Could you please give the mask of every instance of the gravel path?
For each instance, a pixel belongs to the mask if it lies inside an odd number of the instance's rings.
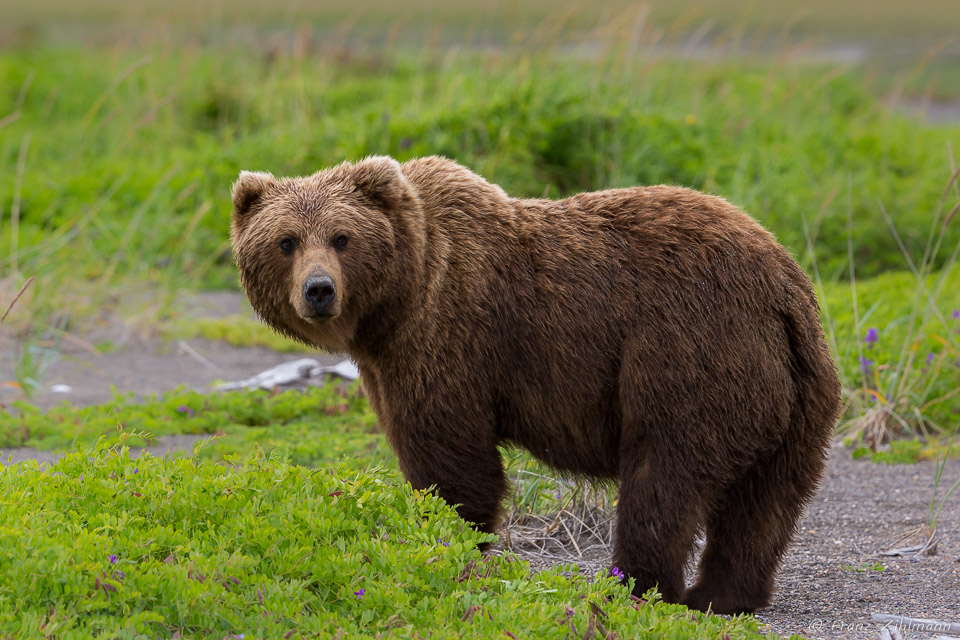
[[[936,555],[911,558],[879,556],[879,552],[908,545],[898,539],[926,522],[934,484],[935,464],[928,462],[911,465],[889,465],[851,460],[848,450],[838,447],[831,454],[828,470],[817,495],[810,504],[780,572],[772,605],[755,616],[771,631],[781,635],[800,634],[809,638],[880,639],[880,625],[872,621],[871,614],[880,613],[960,623],[960,491],[948,500],[940,516],[937,533],[940,539]],[[571,547],[570,555],[561,562],[576,562],[589,576],[609,568],[610,548],[594,548],[586,557],[578,558]],[[945,491],[960,478],[960,460],[950,460],[942,478],[941,491]],[[560,561],[555,558],[548,560],[533,552],[521,551],[520,555],[538,569]],[[906,640],[929,638],[935,634],[903,629]],[[695,576],[690,570],[687,581],[692,582]]]
[[[960,495],[955,494],[947,501],[939,518],[937,535],[941,537],[936,555],[910,558],[877,556],[878,552],[906,545],[897,539],[927,522],[934,485],[935,464],[927,462],[914,465],[889,465],[851,460],[847,451],[834,450],[823,486],[807,511],[795,543],[788,554],[778,584],[780,589],[771,607],[757,616],[779,633],[799,632],[814,638],[879,638],[878,625],[870,618],[874,612],[960,623]],[[960,478],[960,461],[952,460],[945,470],[940,490],[944,492]],[[933,635],[904,629],[904,638],[926,638]],[[880,561],[883,572],[868,568]]]

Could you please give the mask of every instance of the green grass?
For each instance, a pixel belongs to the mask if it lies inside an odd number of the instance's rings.
[[[437,637],[496,637],[508,631],[520,637],[564,638],[598,624],[622,637],[760,638],[754,619],[691,615],[684,607],[630,599],[628,590],[609,576],[583,576],[571,565],[531,574],[529,566],[508,556],[483,559],[475,545],[491,537],[472,530],[442,501],[399,482],[394,474],[335,468],[316,470],[285,464],[261,455],[234,459],[234,467],[191,459],[129,458],[125,449],[118,454],[101,448],[68,455],[50,469],[27,463],[0,469],[0,632],[14,637],[111,638],[186,637],[203,638],[411,637],[416,633]]]
[[[310,388],[303,392],[274,394],[260,390],[207,394],[181,389],[138,402],[130,395],[117,394],[111,402],[79,408],[67,402],[43,412],[28,402],[15,402],[10,411],[0,411],[0,448],[29,447],[52,452],[68,452],[80,447],[107,446],[148,446],[165,435],[195,435],[200,443],[196,457],[225,463],[234,455],[266,451],[290,464],[318,467],[339,465],[360,471],[379,467],[397,471],[397,462],[378,426],[376,416],[356,384],[348,386],[333,381],[324,386]],[[511,507],[524,513],[555,510],[565,496],[556,475],[515,448],[502,450],[508,474],[519,482]]]
[[[607,576],[582,575],[573,565],[537,572],[511,556],[481,559],[475,543],[492,539],[469,528],[439,499],[413,490],[398,477],[392,457],[379,450],[383,437],[370,428],[370,410],[358,397],[333,385],[304,394],[245,392],[206,397],[185,391],[138,405],[122,397],[106,405],[81,410],[64,406],[42,416],[26,407],[18,420],[0,413],[4,444],[14,444],[30,432],[29,444],[63,446],[69,440],[81,449],[47,469],[30,462],[0,468],[0,583],[0,632],[21,637],[55,633],[58,638],[183,636],[195,638],[250,637],[374,637],[410,637],[414,632],[447,634],[438,637],[491,637],[507,631],[520,635],[561,638],[595,624],[623,637],[760,638],[754,619],[692,615],[682,606],[630,599],[628,590]],[[221,439],[199,445],[192,457],[129,459],[126,447],[146,441],[140,428],[159,433],[226,433]],[[280,457],[319,468],[290,465]]]
[[[320,54],[299,58],[253,50],[147,51],[45,48],[0,53],[0,115],[17,114],[0,129],[0,195],[6,203],[0,227],[0,274],[38,276],[23,306],[33,318],[96,313],[104,297],[132,297],[125,288],[151,279],[169,291],[237,287],[228,243],[229,185],[241,169],[266,169],[282,175],[306,174],[341,161],[381,152],[404,158],[436,153],[456,158],[517,195],[558,197],[579,191],[638,184],[677,183],[723,195],[752,213],[809,265],[802,219],[812,228],[816,258],[827,281],[845,271],[847,197],[857,232],[855,259],[861,277],[903,268],[902,254],[883,223],[879,201],[892,213],[912,253],[922,249],[925,229],[950,172],[948,147],[960,148],[960,127],[927,127],[884,110],[855,72],[830,67],[726,65],[625,59],[616,43],[596,60],[551,57],[541,53],[439,54],[408,52],[385,58],[372,54],[344,60]],[[954,224],[937,258],[942,262],[960,237]]]
[[[916,277],[909,273],[891,272],[856,284],[859,324],[854,314],[853,288],[845,282],[824,283],[821,300],[829,341],[834,349],[849,404],[846,417],[852,418],[882,406],[891,407],[898,416],[896,425],[890,425],[891,431],[903,436],[956,434],[960,423],[960,327],[960,265],[955,264],[947,271],[920,278],[930,297],[923,297]],[[877,339],[874,343],[865,342],[869,329],[876,329]]]
[[[886,570],[886,566],[880,562],[869,563],[865,562],[860,563],[855,565],[846,563],[842,563],[840,566],[841,570],[849,572],[859,573],[872,572],[882,572]]]
[[[521,46],[457,53],[439,47],[331,48],[248,47],[220,31],[217,47],[169,47],[152,38],[142,46],[90,47],[43,45],[0,51],[0,120],[0,179],[0,297],[7,298],[29,274],[38,278],[8,320],[26,346],[50,326],[73,333],[108,313],[151,318],[164,335],[191,335],[294,352],[300,347],[243,318],[187,321],[179,293],[187,289],[236,288],[237,280],[228,245],[229,186],[240,169],[266,169],[282,175],[301,174],[377,152],[408,158],[437,152],[458,159],[517,195],[558,197],[579,191],[637,184],[678,183],[725,196],[757,217],[789,247],[808,270],[818,269],[835,349],[850,394],[875,392],[897,403],[904,397],[896,376],[910,376],[919,387],[907,400],[925,412],[903,418],[906,432],[956,431],[955,397],[945,395],[958,385],[955,328],[926,315],[917,333],[908,327],[916,281],[904,273],[907,263],[883,212],[897,225],[907,254],[917,263],[960,145],[960,126],[926,126],[883,108],[862,68],[732,61],[706,62],[630,56],[630,33],[614,29],[595,56],[558,55],[546,35]],[[954,219],[932,257],[932,270],[946,268],[960,238],[960,227]],[[879,328],[882,341],[867,355],[874,363],[870,381],[858,372],[863,334],[870,326]],[[29,348],[20,350],[15,376],[29,385],[43,364]],[[953,271],[936,304],[945,315],[960,305]],[[901,369],[904,344],[922,359],[934,353],[936,367]],[[848,272],[851,254],[859,282],[861,318],[853,318]],[[933,67],[920,64],[903,79],[910,85]],[[853,251],[848,251],[848,217],[851,222]]]
[[[270,394],[264,391],[206,394],[180,389],[143,402],[135,402],[130,395],[117,395],[112,402],[86,407],[76,407],[66,402],[45,412],[27,403],[16,403],[14,412],[0,412],[0,447],[28,446],[50,451],[67,451],[79,446],[90,447],[105,437],[105,444],[117,444],[122,440],[130,446],[144,446],[149,442],[141,436],[130,436],[131,432],[155,437],[176,434],[217,437],[198,455],[223,461],[227,455],[270,449],[292,464],[319,466],[342,463],[364,468],[385,463],[393,467],[392,456],[377,426],[376,417],[356,386],[348,387],[333,383],[301,393]]]

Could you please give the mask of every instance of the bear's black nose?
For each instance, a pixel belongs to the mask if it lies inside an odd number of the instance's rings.
[[[304,285],[303,292],[304,298],[310,310],[317,315],[326,315],[329,307],[336,297],[336,289],[332,278],[327,275],[322,276],[313,276],[307,279]]]

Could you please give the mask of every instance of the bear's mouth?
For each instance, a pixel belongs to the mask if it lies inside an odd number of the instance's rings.
[[[306,316],[304,316],[304,319],[309,322],[315,324],[322,324],[328,322],[336,317],[340,314],[334,313],[332,314],[317,314]]]

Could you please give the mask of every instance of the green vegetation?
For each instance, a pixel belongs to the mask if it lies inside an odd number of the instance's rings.
[[[452,156],[518,195],[556,197],[582,190],[638,184],[675,183],[718,193],[747,208],[801,256],[806,245],[803,220],[808,223],[820,270],[829,281],[844,273],[847,265],[846,222],[848,207],[856,224],[856,263],[862,277],[905,266],[900,251],[884,223],[879,202],[893,215],[911,253],[921,251],[928,222],[950,173],[948,146],[960,148],[959,127],[925,127],[884,109],[852,71],[804,66],[775,68],[625,60],[615,47],[601,59],[587,61],[505,53],[439,56],[427,53],[342,61],[320,57],[268,56],[258,51],[88,51],[83,54],[50,48],[0,53],[0,114],[15,114],[0,131],[0,191],[12,201],[0,230],[0,272],[38,275],[28,307],[41,318],[71,310],[102,290],[116,295],[124,283],[153,279],[172,289],[237,286],[228,245],[229,185],[241,168],[264,168],[279,174],[305,174],[348,158],[383,152],[402,158],[434,153]],[[960,239],[954,224],[937,257],[941,263]]]
[[[271,394],[265,391],[207,394],[186,390],[177,390],[145,402],[135,403],[130,396],[118,395],[113,402],[87,407],[75,407],[66,402],[44,413],[27,403],[16,403],[16,413],[0,412],[0,447],[28,446],[53,451],[65,451],[81,446],[89,448],[102,439],[105,445],[117,445],[121,440],[130,446],[145,446],[149,442],[144,436],[182,435],[217,436],[199,451],[200,457],[224,460],[230,455],[256,449],[272,451],[290,463],[317,467],[341,463],[364,469],[380,464],[394,465],[391,454],[376,426],[376,417],[355,386],[347,387],[333,383],[301,393]]]
[[[529,566],[510,557],[482,558],[475,545],[491,537],[471,530],[444,502],[401,483],[392,474],[336,468],[319,471],[288,465],[262,455],[233,459],[234,467],[187,459],[130,458],[124,449],[119,454],[101,448],[69,455],[49,469],[30,463],[0,468],[0,576],[5,587],[0,593],[0,632],[17,637],[116,638],[184,637],[201,638],[411,637],[415,633],[453,637],[495,637],[509,631],[522,637],[563,638],[598,627],[623,637],[760,638],[755,620],[691,615],[684,607],[631,599],[628,590],[610,576],[580,576],[571,565],[531,574]]]
[[[881,572],[885,571],[886,567],[883,563],[879,562],[869,563],[864,562],[854,565],[855,564],[841,563],[841,570],[845,571],[858,573],[873,572]]]
[[[908,258],[919,264],[934,213],[954,203],[942,197],[951,171],[950,148],[960,148],[960,127],[923,126],[883,107],[856,70],[800,65],[712,64],[625,57],[626,41],[613,41],[603,55],[588,60],[551,56],[551,50],[451,54],[403,49],[388,58],[367,52],[345,59],[323,51],[301,55],[229,48],[180,51],[95,49],[78,58],[72,49],[45,47],[0,53],[0,114],[11,113],[0,131],[0,194],[11,194],[0,230],[0,270],[14,286],[25,273],[38,278],[8,323],[53,323],[72,331],[103,310],[151,306],[170,332],[294,351],[300,347],[245,319],[183,320],[177,291],[237,286],[228,244],[229,184],[241,168],[265,168],[280,174],[303,174],[346,159],[384,152],[403,158],[436,152],[454,157],[519,195],[557,197],[581,190],[666,181],[720,193],[753,213],[822,278],[826,318],[852,400],[851,417],[870,412],[869,396],[897,405],[895,424],[884,421],[882,435],[956,431],[957,328],[942,321],[960,306],[955,268],[936,288],[940,318],[925,312],[921,326],[910,328],[918,280],[905,272]],[[960,226],[953,220],[930,256],[931,282],[960,242]],[[26,391],[43,368],[36,348],[21,349],[17,376]],[[847,274],[851,253],[857,270],[860,317],[854,317]],[[899,355],[905,344],[916,351],[915,365],[934,353],[934,366],[905,366]],[[863,354],[862,337],[871,326],[881,331],[875,349]],[[887,215],[900,234],[907,258],[887,224]],[[866,378],[859,370],[861,357],[873,362]],[[848,249],[848,217],[852,222],[852,253]],[[920,386],[907,390],[901,384],[908,377]],[[144,281],[160,282],[145,295]]]
[[[0,632],[24,636],[55,632],[59,638],[145,637],[178,632],[185,637],[330,637],[341,631],[356,636],[409,637],[413,631],[441,630],[457,637],[489,637],[504,632],[558,638],[593,626],[628,637],[760,637],[754,620],[693,616],[682,607],[634,600],[608,576],[583,576],[572,565],[531,574],[530,566],[509,556],[481,559],[475,544],[489,538],[470,529],[440,500],[411,490],[400,478],[367,404],[354,389],[332,384],[306,392],[274,395],[261,391],[206,395],[180,390],[141,404],[123,395],[104,405],[77,409],[65,404],[44,414],[22,403],[19,416],[0,413],[3,446],[26,444],[52,449],[77,446],[82,450],[45,469],[31,463],[0,468],[0,515],[4,522],[0,575],[11,589],[0,593]],[[147,444],[148,434],[211,434],[217,438],[199,443],[192,457],[129,459],[126,448],[118,455],[108,447]],[[540,480],[518,494],[519,501],[552,494]],[[509,466],[515,467],[518,456],[511,452]]]
[[[235,455],[266,451],[288,463],[319,468],[337,465],[359,471],[380,468],[397,470],[396,460],[376,422],[376,417],[358,386],[332,382],[303,392],[274,394],[261,390],[206,394],[180,389],[136,403],[130,395],[117,395],[112,402],[80,408],[66,402],[45,412],[26,402],[15,403],[11,412],[0,411],[0,447],[31,447],[45,451],[62,452],[97,445],[147,447],[159,437],[174,435],[197,436],[199,446],[194,455],[199,459],[227,462]],[[507,472],[518,481],[511,508],[520,513],[558,511],[568,498],[557,476],[516,449],[503,449]]]
[[[840,428],[871,450],[894,437],[937,437],[956,433],[960,422],[960,265],[954,264],[942,272],[925,276],[893,271],[856,284],[856,306],[853,299],[854,288],[848,283],[823,283],[821,303],[829,341],[835,353],[847,395],[848,413]],[[892,450],[878,452],[883,459],[902,460],[906,454]],[[917,454],[926,447],[917,442]]]
[[[852,450],[851,454],[854,459],[868,458],[874,462],[890,464],[912,464],[924,459],[929,460],[934,459],[939,450],[936,446],[928,445],[918,439],[908,439],[906,440],[892,440],[887,448],[880,450],[874,450],[867,446],[858,446]]]
[[[291,176],[377,152],[405,158],[438,152],[455,158],[518,195],[559,197],[582,190],[665,182],[711,191],[741,205],[775,233],[821,281],[827,322],[850,397],[850,417],[867,415],[870,447],[892,436],[956,431],[959,344],[948,314],[960,306],[960,283],[950,257],[960,242],[960,225],[950,215],[957,189],[944,193],[960,147],[960,125],[923,125],[885,106],[879,91],[941,96],[952,87],[923,79],[943,62],[932,56],[875,79],[877,66],[769,62],[769,56],[671,59],[645,48],[662,37],[665,44],[681,43],[699,19],[691,6],[654,3],[648,20],[668,21],[662,33],[627,4],[614,4],[605,18],[575,12],[553,16],[556,6],[538,2],[479,14],[417,1],[407,7],[410,16],[432,13],[443,30],[425,45],[418,27],[383,37],[382,27],[403,16],[343,2],[305,10],[297,33],[267,38],[269,29],[288,20],[275,11],[234,4],[220,15],[184,2],[142,5],[143,18],[171,17],[175,24],[165,36],[141,34],[136,44],[90,45],[91,24],[114,30],[130,15],[113,0],[101,0],[80,12],[42,3],[15,13],[19,35],[0,54],[0,296],[7,300],[29,274],[38,277],[6,324],[21,332],[14,377],[28,393],[56,353],[38,350],[49,327],[76,333],[106,313],[155,317],[164,335],[192,335],[289,351],[299,347],[242,318],[193,321],[179,305],[181,291],[237,287],[228,241],[229,185],[240,169],[255,168]],[[854,33],[854,24],[826,2],[813,2],[797,20],[769,8],[744,9],[731,0],[713,9],[720,43],[747,46],[746,30],[782,21],[803,32],[825,22]],[[935,39],[943,24],[887,1],[874,4],[870,22],[878,35],[894,24]],[[907,267],[920,262],[937,211],[945,221],[941,239],[929,250],[922,281],[936,283],[933,315]],[[854,313],[848,275],[851,261],[856,269],[860,315]],[[881,339],[864,354],[863,335],[876,327]],[[776,33],[787,57],[792,37],[784,27]],[[56,28],[73,29],[76,40],[54,38]],[[888,404],[891,411],[878,420],[872,403]],[[359,22],[332,27],[354,10]],[[262,23],[244,36],[245,20]],[[488,37],[500,46],[472,46]],[[459,35],[463,49],[446,46]],[[196,46],[203,32],[211,46]],[[482,25],[466,35],[464,24]]]

